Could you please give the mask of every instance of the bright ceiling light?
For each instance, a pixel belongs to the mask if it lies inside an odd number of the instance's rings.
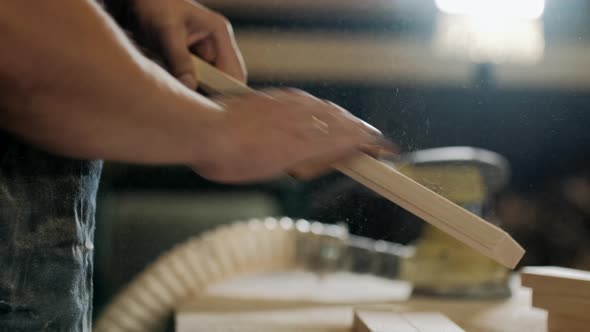
[[[544,12],[545,4],[545,0],[434,0],[439,10],[447,14],[464,15],[475,17],[514,17],[532,19],[540,18]]]
[[[483,63],[487,62],[500,63],[534,64],[543,58],[545,45],[542,21],[536,19],[504,18],[497,20],[493,18],[475,18],[470,16],[441,14],[438,18],[434,37],[432,43],[437,56],[467,59],[476,63]]]

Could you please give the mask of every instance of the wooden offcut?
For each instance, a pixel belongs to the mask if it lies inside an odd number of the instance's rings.
[[[548,315],[548,332],[587,332],[590,327],[590,317],[587,319],[582,319],[578,317],[574,317],[558,313],[550,312]]]
[[[357,311],[354,316],[353,327],[353,332],[420,332],[415,327],[400,314],[391,312],[367,311]]]
[[[590,272],[560,267],[543,266],[541,267],[526,267],[521,272],[521,282],[523,286],[532,288],[533,293],[532,298],[532,306],[543,309],[548,312],[548,332],[577,332],[588,331],[590,327]]]
[[[356,156],[347,160],[334,165],[336,169],[372,190],[457,239],[472,248],[509,268],[514,268],[520,260],[524,254],[524,249],[506,232],[430,190],[404,175],[389,165],[379,161],[364,153],[359,152]],[[230,77],[196,57],[193,57],[195,72],[199,82],[199,87],[210,93],[226,95],[244,94],[253,93],[253,89]]]
[[[376,310],[357,310],[354,315],[353,328],[353,332],[461,332],[465,331],[445,316],[439,313],[427,312],[411,312],[397,313],[392,311]]]
[[[525,267],[521,272],[521,282],[523,286],[531,288],[535,294],[541,294],[550,296],[554,296],[578,298],[584,298],[590,301],[590,272],[579,270],[560,267],[546,266],[540,266],[538,267]]]
[[[579,298],[570,296],[546,295],[541,293],[533,292],[532,303],[533,307],[544,309],[552,313],[581,317],[590,320],[590,303],[590,299]]]

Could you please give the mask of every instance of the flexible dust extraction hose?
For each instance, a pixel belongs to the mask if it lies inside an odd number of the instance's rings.
[[[269,218],[262,220],[256,219],[245,222],[237,222],[206,233],[180,244],[161,256],[137,277],[109,304],[95,324],[95,332],[147,332],[152,331],[163,323],[178,305],[197,296],[211,285],[225,279],[237,277],[244,274],[290,270],[300,268],[319,272],[333,270],[338,257],[321,253],[340,252],[348,237],[348,231],[344,226],[328,225],[304,220],[294,221],[288,218],[277,219]]]

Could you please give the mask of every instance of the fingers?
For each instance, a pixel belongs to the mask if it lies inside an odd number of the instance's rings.
[[[246,69],[242,55],[237,45],[232,27],[229,21],[223,16],[217,13],[211,12],[211,26],[214,28],[212,33],[214,46],[216,51],[216,58],[214,62],[215,66],[226,73],[240,81],[245,83],[247,75]]]
[[[180,0],[181,1],[135,1],[133,7],[144,34],[157,36],[156,46],[161,50],[170,71],[174,76],[191,89],[196,89],[198,81],[192,63],[193,52],[197,55],[240,81],[245,82],[246,78],[246,72],[242,56],[237,46],[231,25],[225,17],[208,9],[197,2]]]
[[[221,70],[242,82],[246,82],[246,71],[242,56],[236,44],[231,25],[223,16],[212,12],[209,16],[210,22],[206,24],[205,28],[190,29],[184,26],[170,26],[160,31],[160,38],[168,65],[171,72],[174,76],[190,89],[195,90],[198,85],[198,78],[192,62],[193,52],[204,60],[213,64]]]
[[[298,163],[287,172],[294,177],[301,180],[308,180],[322,175],[332,170],[334,165],[353,156],[361,151],[377,159],[383,159],[390,160],[395,159],[399,156],[396,145],[390,142],[386,142],[385,140],[376,140],[374,143],[362,145],[359,149],[345,149],[341,151],[336,151],[308,160]]]
[[[360,152],[356,149],[333,152],[320,157],[302,162],[297,164],[288,171],[290,175],[300,180],[308,180],[320,176],[329,172],[333,169],[334,164],[347,159]],[[369,144],[363,145],[359,150],[366,153],[377,159],[389,159],[389,160],[397,158],[399,153],[395,144],[384,140],[376,140],[374,144]]]
[[[161,42],[163,45],[163,50],[170,70],[173,75],[186,86],[190,89],[196,90],[198,83],[192,60],[192,55],[187,45],[187,37],[186,30],[181,28],[169,27],[161,31]]]
[[[333,170],[332,165],[337,162],[357,153],[359,151],[354,149],[352,150],[341,151],[337,153],[332,153],[315,159],[309,160],[296,164],[295,166],[288,170],[288,174],[297,179],[302,180],[308,180],[326,174]]]
[[[282,102],[294,103],[308,106],[309,108],[318,112],[314,115],[319,121],[330,124],[335,128],[344,125],[350,125],[354,124],[356,129],[360,129],[374,136],[382,136],[381,132],[371,125],[359,119],[343,108],[336,104],[326,100],[322,100],[298,89],[288,88],[284,89],[272,89],[264,90],[263,93]]]
[[[374,127],[355,117],[350,113],[336,104],[318,99],[306,93],[296,90],[271,90],[268,94],[274,97],[280,97],[303,106],[311,110],[313,126],[315,130],[315,137],[306,137],[316,145],[326,144],[329,150],[319,153],[314,157],[299,163],[289,169],[289,174],[301,180],[307,180],[331,171],[334,163],[344,160],[361,151],[365,152],[376,158],[386,158],[391,159],[397,156],[399,150],[397,146],[383,138],[381,132]]]
[[[360,152],[357,150],[348,150],[340,152],[333,153],[314,159],[305,161],[297,164],[288,171],[288,174],[299,180],[309,180],[327,173],[333,170],[333,165],[336,163],[351,157]],[[370,144],[364,145],[359,149],[377,159],[389,159],[389,160],[397,158],[399,154],[399,149],[394,143],[381,139],[377,139],[375,144]]]
[[[374,144],[364,145],[359,149],[375,158],[380,159],[385,159],[390,160],[397,159],[400,153],[400,149],[398,145],[382,137],[378,137]]]
[[[325,101],[332,106],[332,110],[336,113],[338,117],[344,119],[348,120],[353,121],[363,130],[375,136],[382,136],[382,133],[378,129],[371,125],[357,118],[349,112],[343,108],[336,104],[329,101]]]
[[[214,63],[217,56],[217,52],[215,48],[214,42],[209,38],[208,38],[203,41],[195,40],[197,41],[191,41],[191,39],[189,36],[189,45],[191,45],[190,49],[192,53],[196,55],[206,62],[210,63]]]
[[[295,89],[271,89],[261,92],[266,96],[276,101],[284,106],[283,115],[290,118],[290,122],[298,125],[301,130],[302,138],[317,139],[319,134],[321,138],[330,140],[336,137],[342,137],[359,138],[372,140],[376,137],[381,137],[381,133],[378,130],[355,117],[350,113],[337,105],[317,98],[305,92]],[[285,110],[291,110],[290,113]]]
[[[391,153],[395,152],[395,146],[386,143],[378,131],[336,105],[324,101],[299,90],[289,89],[273,89],[245,95],[213,99],[226,109],[223,123],[220,130],[228,143],[224,151],[233,156],[231,160],[240,160],[254,156],[258,156],[259,163],[255,165],[251,162],[246,164],[239,162],[242,167],[239,171],[240,177],[251,179],[255,177],[287,170],[295,177],[306,179],[322,174],[332,169],[332,164],[362,150],[376,157],[386,152]]]

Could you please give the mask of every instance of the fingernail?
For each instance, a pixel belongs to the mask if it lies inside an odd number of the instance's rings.
[[[195,90],[197,86],[197,84],[196,80],[194,76],[190,74],[185,74],[179,77],[179,81],[181,82],[187,87],[192,90]]]
[[[380,137],[373,140],[370,144],[365,144],[363,148],[370,151],[374,151],[376,155],[391,156],[398,155],[400,154],[400,150],[398,146],[385,138]]]
[[[366,122],[363,121],[362,123],[367,131],[372,134],[377,136],[381,136],[382,135],[381,131],[380,131],[376,128],[370,124]]]
[[[381,137],[379,138],[378,139],[378,143],[382,148],[391,152],[391,153],[398,154],[401,152],[400,149],[400,147],[396,144],[385,138]]]

